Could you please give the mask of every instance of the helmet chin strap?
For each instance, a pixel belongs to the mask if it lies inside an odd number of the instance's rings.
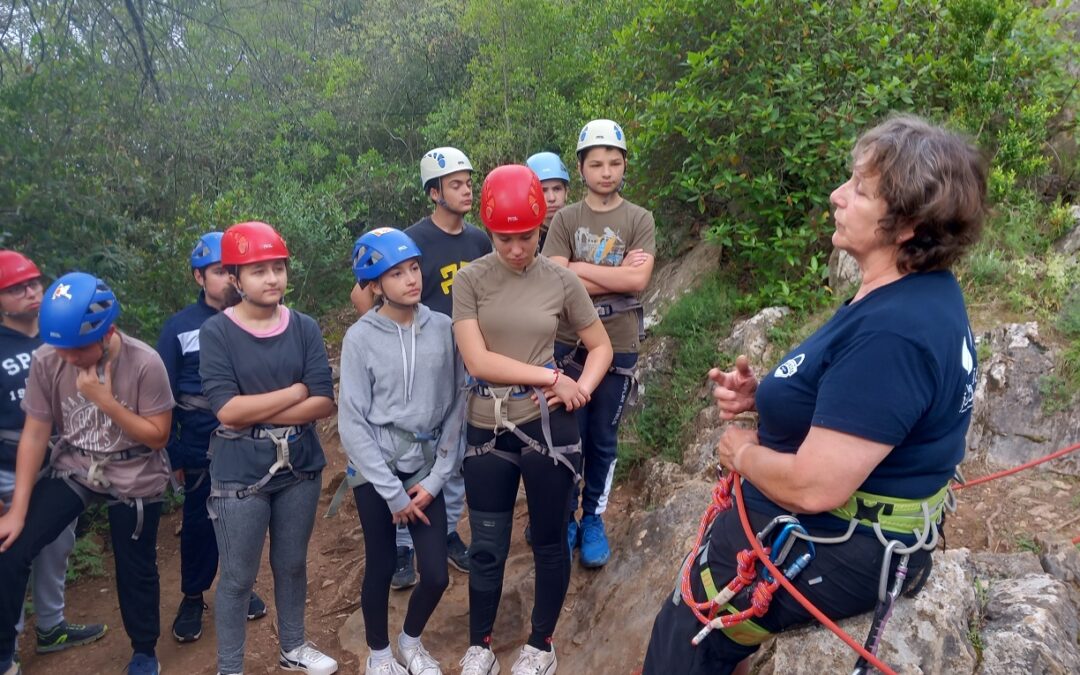
[[[415,309],[419,303],[406,304],[395,301],[385,294],[381,294],[382,301],[390,307],[396,310],[405,311]]]

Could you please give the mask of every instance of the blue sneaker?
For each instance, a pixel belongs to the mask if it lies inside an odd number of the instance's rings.
[[[126,675],[159,675],[160,671],[159,663],[156,657],[152,657],[145,654],[135,653],[127,666]]]
[[[598,568],[606,564],[610,558],[610,550],[603,521],[601,516],[585,514],[582,519],[580,528],[581,532],[581,565],[590,568]]]
[[[572,516],[568,524],[567,539],[570,552],[572,558],[575,549],[581,545],[581,530],[579,524],[576,519]]]

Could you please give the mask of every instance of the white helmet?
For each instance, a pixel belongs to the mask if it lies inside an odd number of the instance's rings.
[[[576,151],[580,160],[581,153],[589,148],[598,146],[611,147],[619,149],[626,153],[627,149],[624,132],[616,122],[606,119],[597,119],[589,122],[583,127],[579,135]]]
[[[429,151],[420,160],[420,172],[422,187],[427,186],[430,181],[460,171],[473,171],[473,167],[465,154],[456,148],[450,147],[440,147]]]

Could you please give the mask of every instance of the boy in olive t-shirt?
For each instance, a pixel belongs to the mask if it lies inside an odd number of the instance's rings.
[[[584,486],[581,495],[582,519],[579,527],[572,515],[568,535],[571,550],[581,545],[581,563],[587,567],[602,567],[611,557],[602,515],[606,507],[616,464],[618,424],[633,383],[632,370],[637,361],[643,318],[638,295],[648,286],[655,260],[655,227],[652,213],[622,198],[621,193],[626,164],[626,142],[621,126],[609,120],[592,120],[581,130],[577,147],[579,171],[587,191],[584,199],[560,210],[553,219],[543,250],[544,256],[576,273],[587,289],[610,336],[615,354],[611,370],[593,393],[589,404],[576,412],[582,440]],[[586,355],[568,326],[560,325],[555,344],[555,355],[562,367],[579,371]],[[578,494],[572,494],[571,513],[577,512]]]

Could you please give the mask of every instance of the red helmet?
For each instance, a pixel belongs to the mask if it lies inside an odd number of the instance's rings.
[[[505,234],[523,233],[540,227],[546,217],[546,206],[539,177],[525,165],[505,165],[496,168],[488,174],[483,183],[480,214],[484,224],[490,231]]]
[[[254,221],[235,224],[226,230],[221,241],[221,263],[226,266],[251,264],[270,260],[287,259],[289,254],[285,241],[274,228],[263,222]]]
[[[37,266],[27,257],[17,252],[9,250],[0,250],[0,290],[8,288],[17,284],[41,277],[41,273]]]

